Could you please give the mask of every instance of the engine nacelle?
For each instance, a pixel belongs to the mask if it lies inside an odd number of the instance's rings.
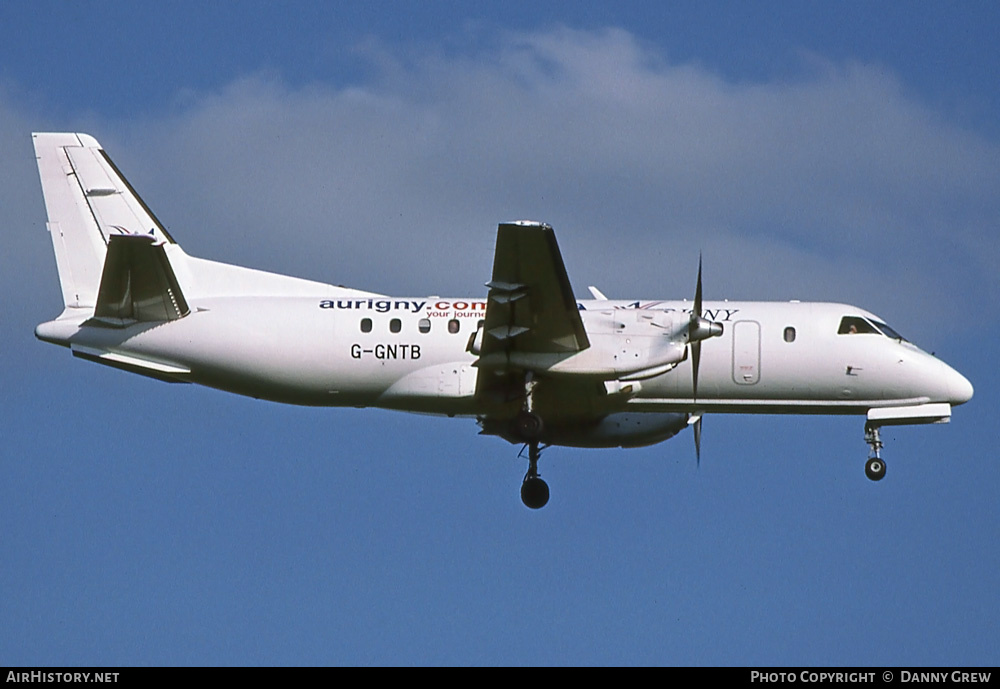
[[[508,366],[549,376],[582,376],[603,379],[641,380],[665,373],[687,358],[686,344],[671,341],[662,336],[652,337],[603,334],[591,335],[591,346],[583,351],[568,353],[548,353],[513,351],[480,357],[479,367]],[[475,339],[469,349],[475,353]]]
[[[647,413],[621,412],[608,415],[589,428],[572,427],[564,429],[555,428],[545,434],[547,443],[574,447],[597,448],[607,448],[614,447],[631,448],[652,445],[669,439],[688,426],[688,414],[678,413]]]

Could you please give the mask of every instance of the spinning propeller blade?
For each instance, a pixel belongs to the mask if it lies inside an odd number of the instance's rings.
[[[699,265],[694,302],[690,317],[689,331],[688,332],[692,365],[693,402],[697,402],[698,392],[698,384],[701,355],[702,340],[721,335],[723,325],[706,320],[702,316],[703,301],[702,296],[703,291],[702,280],[702,257],[699,253]],[[696,449],[696,459],[700,467],[701,428],[702,416],[701,412],[696,412],[689,423],[694,425],[694,434]]]
[[[702,420],[700,416],[694,425],[694,435],[696,450],[696,459],[697,465],[700,469],[700,454],[701,438]]]
[[[702,257],[699,253],[699,264],[694,303],[694,307],[691,312],[690,317],[691,348],[692,364],[693,386],[693,399],[697,400],[698,382],[698,377],[700,365],[701,351],[701,340],[693,337],[700,325],[702,310]]]

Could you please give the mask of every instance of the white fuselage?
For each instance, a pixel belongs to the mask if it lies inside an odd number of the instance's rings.
[[[476,400],[477,358],[469,349],[485,311],[486,299],[400,298],[349,295],[318,297],[221,297],[192,301],[192,313],[186,318],[154,325],[138,323],[125,328],[94,327],[67,311],[61,319],[38,326],[40,339],[73,347],[75,352],[110,352],[119,357],[101,363],[137,362],[174,379],[201,384],[257,398],[304,405],[377,407],[453,415],[475,415],[483,412]],[[591,343],[588,358],[608,362],[593,382],[606,388],[600,410],[740,412],[775,413],[865,413],[873,407],[918,405],[931,402],[964,403],[971,395],[971,384],[948,365],[907,342],[879,334],[838,334],[838,325],[845,316],[876,318],[857,307],[829,303],[767,302],[705,302],[706,317],[723,324],[723,334],[704,345],[697,399],[693,399],[689,360],[658,374],[637,381],[615,375],[615,362],[626,364],[655,350],[666,320],[689,318],[690,302],[579,301],[578,305]],[[558,381],[558,368],[548,375]]]

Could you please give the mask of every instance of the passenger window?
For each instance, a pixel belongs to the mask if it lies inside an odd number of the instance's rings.
[[[419,321],[418,325],[418,329],[420,333],[428,333],[431,328],[431,323],[430,319],[424,318]]]
[[[401,322],[399,318],[395,318],[390,321],[389,330],[393,333],[399,333],[401,330]]]
[[[458,333],[460,329],[460,324],[459,320],[455,319],[451,319],[448,323],[448,329],[449,333],[454,334]]]
[[[795,341],[796,335],[796,331],[794,327],[789,326],[784,329],[783,337],[784,341],[790,343]]]
[[[360,325],[361,332],[368,333],[372,331],[372,320],[369,318],[362,318]]]

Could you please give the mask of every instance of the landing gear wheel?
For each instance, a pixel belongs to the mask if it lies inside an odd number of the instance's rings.
[[[866,476],[873,481],[879,481],[885,476],[886,468],[885,462],[881,458],[875,457],[876,458],[871,458],[866,462],[865,469]]]
[[[526,441],[530,441],[537,440],[543,432],[543,423],[541,417],[537,414],[527,411],[521,411],[514,420],[514,429],[517,435],[522,439]]]
[[[522,501],[526,507],[536,510],[545,506],[549,499],[549,489],[546,483],[539,476],[537,466],[541,451],[537,440],[527,443],[529,466],[522,483],[520,494]]]
[[[545,506],[549,499],[549,489],[545,481],[536,476],[527,478],[522,482],[521,491],[521,498],[526,507],[533,509],[539,509]]]

